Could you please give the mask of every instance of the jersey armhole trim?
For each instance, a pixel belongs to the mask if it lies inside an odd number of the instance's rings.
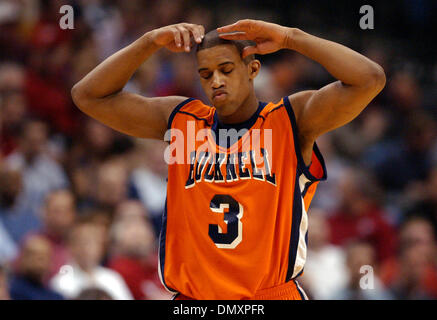
[[[187,104],[192,101],[197,100],[193,98],[187,98],[176,106],[171,113],[168,119],[167,129],[171,129],[171,127],[173,120],[175,116],[183,106]]]
[[[299,141],[298,129],[297,124],[296,118],[292,107],[290,102],[288,96],[283,97],[283,102],[288,114],[292,129],[293,133],[293,137],[295,150],[298,162],[298,170],[304,174],[310,181],[321,181],[327,179],[327,172],[325,164],[324,159],[315,141],[313,147],[313,153],[316,157],[322,169],[322,177],[315,177],[310,171],[311,166],[315,165],[314,161],[311,161],[310,165],[306,166],[305,162],[304,162]]]

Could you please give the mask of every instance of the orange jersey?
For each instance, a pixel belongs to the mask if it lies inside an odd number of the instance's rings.
[[[231,129],[219,121],[216,109],[194,99],[188,99],[176,107],[170,116],[169,125],[172,135],[167,156],[172,156],[173,162],[168,165],[167,201],[160,238],[159,263],[161,280],[167,289],[193,299],[249,299],[270,288],[282,286],[302,273],[306,259],[308,218],[307,212],[318,182],[326,178],[326,171],[323,159],[315,143],[311,165],[306,167],[299,148],[296,119],[287,97],[276,103],[260,103],[257,112],[245,123],[232,126],[242,135],[225,139],[228,144],[221,144],[222,129]]]

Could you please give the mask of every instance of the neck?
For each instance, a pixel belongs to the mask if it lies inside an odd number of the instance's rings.
[[[96,267],[86,263],[81,263],[80,261],[76,261],[77,266],[82,270],[82,272],[86,273],[87,274],[92,274],[95,268]]]
[[[259,101],[255,94],[256,93],[252,90],[250,94],[246,98],[239,107],[233,114],[225,116],[218,115],[219,119],[222,123],[231,124],[240,123],[245,121],[249,119],[256,111],[259,105]]]

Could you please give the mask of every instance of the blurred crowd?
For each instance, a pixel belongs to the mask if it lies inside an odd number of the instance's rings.
[[[328,181],[321,183],[309,213],[309,248],[307,264],[301,282],[312,299],[437,299],[437,66],[426,52],[412,52],[410,40],[395,33],[359,30],[357,20],[351,28],[323,26],[314,9],[324,1],[297,1],[292,5],[279,0],[268,6],[261,1],[228,1],[76,0],[66,1],[44,0],[2,0],[0,8],[0,299],[168,299],[172,296],[162,288],[158,275],[157,244],[166,197],[166,165],[163,158],[165,142],[136,139],[116,132],[81,113],[73,104],[70,94],[71,87],[102,60],[148,31],[164,25],[185,21],[204,25],[207,31],[240,18],[256,18],[299,27],[309,32],[350,46],[384,66],[388,79],[386,88],[354,122],[323,136],[317,142],[327,163]],[[183,95],[207,101],[200,88],[193,53],[174,54],[162,49],[141,67],[129,82],[126,89],[146,96]],[[333,80],[319,65],[295,53],[281,52],[260,58],[263,66],[255,84],[258,97],[264,101],[277,101],[284,96],[300,90],[319,88]],[[407,22],[418,30],[432,20],[430,1],[421,1],[422,6],[415,7]],[[61,4],[72,4],[75,14],[73,30],[62,30],[59,26]],[[405,1],[404,14],[414,6],[413,2]],[[416,50],[433,48],[417,45]],[[294,20],[287,20],[288,13]]]

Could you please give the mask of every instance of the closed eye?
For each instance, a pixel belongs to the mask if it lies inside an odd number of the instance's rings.
[[[200,72],[199,74],[201,78],[206,79],[207,79],[211,78],[212,74],[212,72]],[[221,72],[224,74],[229,74],[235,69],[231,68],[229,69],[225,69],[227,70],[222,69]]]
[[[200,76],[204,79],[209,79],[211,77],[212,73],[201,73]]]

